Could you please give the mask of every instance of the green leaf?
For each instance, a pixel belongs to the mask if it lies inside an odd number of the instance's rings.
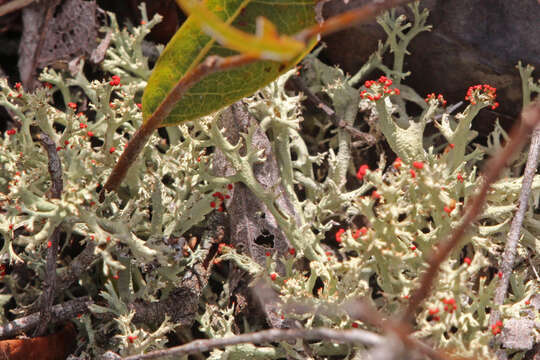
[[[285,64],[273,61],[260,61],[229,70],[216,73],[208,76],[192,87],[177,104],[169,116],[162,122],[161,126],[171,126],[195,119],[218,110],[244,97],[252,94],[275,79],[281,74],[293,66],[311,49],[312,43],[303,54]],[[202,31],[196,18],[189,17],[168,44],[158,60],[143,94],[143,117],[146,121],[181,77],[210,55],[229,56],[239,54],[235,51],[225,48],[217,43]],[[279,34],[290,35],[315,24],[314,0],[207,0],[206,7],[224,22],[247,33],[256,34],[256,17],[263,16],[275,25]]]
[[[262,16],[257,17],[256,22],[256,34],[254,35],[238,29],[223,21],[215,14],[209,10],[204,2],[197,2],[193,5],[192,0],[177,0],[177,2],[191,18],[195,18],[199,25],[204,31],[207,34],[218,41],[224,47],[257,57],[258,59],[271,60],[281,62],[286,62],[295,58],[305,50],[306,45],[302,42],[294,39],[286,35],[279,36],[278,32],[274,24]]]

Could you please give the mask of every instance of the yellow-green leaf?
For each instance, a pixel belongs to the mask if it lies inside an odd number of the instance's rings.
[[[192,87],[177,104],[169,116],[162,122],[161,126],[176,125],[206,115],[249,95],[272,81],[289,68],[298,62],[314,44],[310,44],[299,56],[285,63],[263,60],[236,68],[210,75]],[[146,121],[172,88],[184,74],[210,55],[228,56],[238,54],[236,51],[223,47],[202,31],[200,24],[202,19],[190,16],[167,45],[155,66],[143,95],[143,116]],[[206,0],[205,7],[226,24],[230,24],[237,29],[252,34],[256,34],[256,17],[263,16],[275,26],[279,35],[290,35],[315,24],[314,0]],[[269,24],[263,22],[264,36],[271,37]],[[265,47],[263,43],[263,48],[255,46],[254,53],[258,53]],[[227,36],[237,36],[238,32]],[[223,31],[222,27],[217,31]]]
[[[256,33],[255,35],[242,31],[223,21],[216,15],[209,10],[204,2],[187,0],[177,0],[177,2],[192,19],[196,21],[206,34],[210,35],[225,47],[264,60],[270,60],[282,62],[288,62],[299,56],[304,50],[306,46],[303,42],[294,39],[285,35],[279,36],[276,26],[263,16],[256,17]]]

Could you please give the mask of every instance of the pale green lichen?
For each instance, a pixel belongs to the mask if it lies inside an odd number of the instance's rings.
[[[229,142],[217,124],[218,113],[183,126],[167,128],[168,144],[155,133],[118,193],[99,203],[98,192],[130,136],[143,121],[137,103],[150,71],[142,50],[143,38],[159,19],[145,20],[147,24],[121,31],[111,14],[111,44],[101,69],[121,78],[121,85],[109,85],[109,79],[89,81],[81,71],[76,76],[46,68],[40,78],[53,86],[31,94],[11,87],[0,79],[0,104],[12,112],[21,129],[0,139],[0,205],[5,212],[0,218],[1,254],[4,263],[22,262],[42,279],[44,271],[44,248],[54,228],[60,225],[70,241],[83,245],[96,241],[96,261],[90,273],[82,276],[78,285],[87,294],[106,302],[92,307],[95,316],[83,315],[77,322],[85,340],[80,343],[81,353],[95,357],[109,349],[126,356],[165,347],[166,335],[176,327],[168,318],[158,327],[133,323],[134,312],[127,305],[136,299],[151,302],[166,298],[182,281],[184,274],[207,255],[201,248],[187,251],[166,241],[186,237],[215,210],[215,192],[226,194],[230,183],[241,182],[267,207],[296,253],[282,258],[269,257],[263,266],[239,250],[224,247],[219,260],[232,262],[279,293],[283,318],[296,320],[303,327],[349,328],[353,324],[349,305],[363,296],[386,316],[394,316],[405,304],[436,244],[454,230],[481,180],[477,172],[483,158],[501,148],[507,136],[498,123],[485,148],[473,143],[476,134],[470,127],[475,117],[492,99],[481,99],[455,115],[444,109],[439,98],[425,99],[401,82],[407,75],[402,66],[409,42],[421,31],[426,31],[427,12],[414,3],[411,22],[390,12],[378,20],[389,36],[357,74],[349,78],[340,69],[327,66],[311,54],[304,62],[303,79],[310,90],[328,98],[340,119],[354,127],[360,110],[374,134],[380,132],[401,160],[390,165],[382,155],[377,169],[367,170],[360,183],[352,181],[355,171],[351,134],[343,126],[333,130],[325,118],[302,116],[302,96],[289,94],[284,86],[292,71],[244,101],[270,139],[281,174],[280,183],[297,216],[289,216],[276,205],[276,194],[256,181],[253,166],[266,160],[251,142],[255,129],[251,128],[236,145]],[[416,318],[415,337],[464,356],[490,356],[488,344],[494,335],[486,325],[498,277],[494,274],[521,188],[521,179],[510,175],[517,172],[506,172],[501,180],[492,186],[481,217],[441,268],[437,284]],[[540,196],[540,177],[534,177],[531,202],[524,223],[516,267],[511,278],[512,293],[500,308],[504,320],[521,317],[532,306],[524,303],[539,291],[528,264],[528,254],[540,252],[540,220],[534,209]],[[209,287],[205,288],[198,322],[200,330],[210,338],[234,335],[240,323],[244,332],[260,330],[262,321],[236,317],[227,282],[216,272],[213,280],[225,287],[219,294]],[[305,358],[305,347],[318,356],[354,357],[363,347],[298,341],[264,346],[245,344],[212,351],[210,358]],[[58,144],[65,186],[60,200],[46,197],[50,184],[46,153],[32,139],[30,127],[36,124]],[[2,279],[6,292],[0,299],[3,305],[13,298],[19,309],[38,300],[41,284],[27,284],[23,290],[9,273]],[[354,88],[375,70],[381,70],[398,90],[375,101],[359,96],[367,87]],[[220,149],[236,172],[231,176],[215,176],[213,150]],[[540,90],[532,78],[532,68],[519,66],[523,81],[524,104],[530,102],[531,94]],[[416,119],[406,113],[405,102],[417,103],[424,111]],[[382,65],[382,58],[387,51],[395,56],[392,69]],[[434,122],[439,137],[423,135],[427,123]],[[111,343],[103,342],[102,333],[115,334]],[[519,171],[522,161],[518,156],[511,167]],[[59,264],[59,273],[66,272],[68,260]],[[63,103],[55,104],[51,97],[60,93]],[[316,130],[312,138],[303,131],[308,126]],[[281,262],[284,270],[271,280]],[[336,244],[336,226],[343,229]],[[366,226],[359,230],[353,223],[360,221]],[[75,102],[82,113],[67,105]],[[301,265],[304,257],[309,260],[308,267]],[[538,328],[530,335],[538,338]]]

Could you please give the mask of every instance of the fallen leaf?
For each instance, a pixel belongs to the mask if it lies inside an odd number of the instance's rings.
[[[74,323],[68,322],[60,331],[48,336],[23,339],[13,339],[0,341],[0,359],[13,360],[65,360],[68,355],[74,350],[76,343],[76,333]]]

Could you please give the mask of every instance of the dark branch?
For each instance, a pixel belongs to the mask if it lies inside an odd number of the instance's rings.
[[[72,318],[80,314],[83,314],[89,312],[88,307],[94,302],[88,297],[83,297],[77,299],[68,301],[64,303],[55,305],[51,308],[52,320],[55,324]],[[40,313],[35,313],[30,315],[14,320],[0,327],[0,338],[9,338],[22,333],[27,332],[36,327],[40,321]]]
[[[47,327],[52,319],[52,307],[54,300],[57,280],[56,269],[56,261],[58,253],[59,240],[61,232],[61,226],[57,225],[52,234],[47,244],[47,249],[46,272],[43,286],[44,286],[40,301],[40,320],[38,326],[35,331],[35,336],[40,336],[45,334]],[[35,136],[47,152],[48,160],[48,168],[51,178],[50,198],[59,199],[63,190],[62,169],[62,165],[56,149],[56,145],[52,139],[46,134],[42,132]]]
[[[362,139],[365,144],[374,145],[376,142],[376,140],[371,134],[365,133],[355,128],[339,117],[331,107],[310,90],[302,80],[301,78],[297,77],[292,77],[291,80],[294,85],[302,92],[307,96],[307,99],[317,107],[327,114],[332,123],[337,127],[342,128],[349,132],[353,137],[358,139]]]
[[[154,359],[166,356],[180,356],[193,353],[199,353],[209,351],[216,348],[221,348],[227,346],[248,343],[258,344],[293,340],[297,339],[312,340],[327,340],[344,343],[358,343],[370,346],[383,344],[385,340],[382,336],[368,331],[356,329],[346,330],[339,330],[324,328],[316,329],[274,329],[222,338],[202,340],[196,340],[187,344],[164,350],[160,350],[140,355],[129,356],[123,360],[139,360]]]

